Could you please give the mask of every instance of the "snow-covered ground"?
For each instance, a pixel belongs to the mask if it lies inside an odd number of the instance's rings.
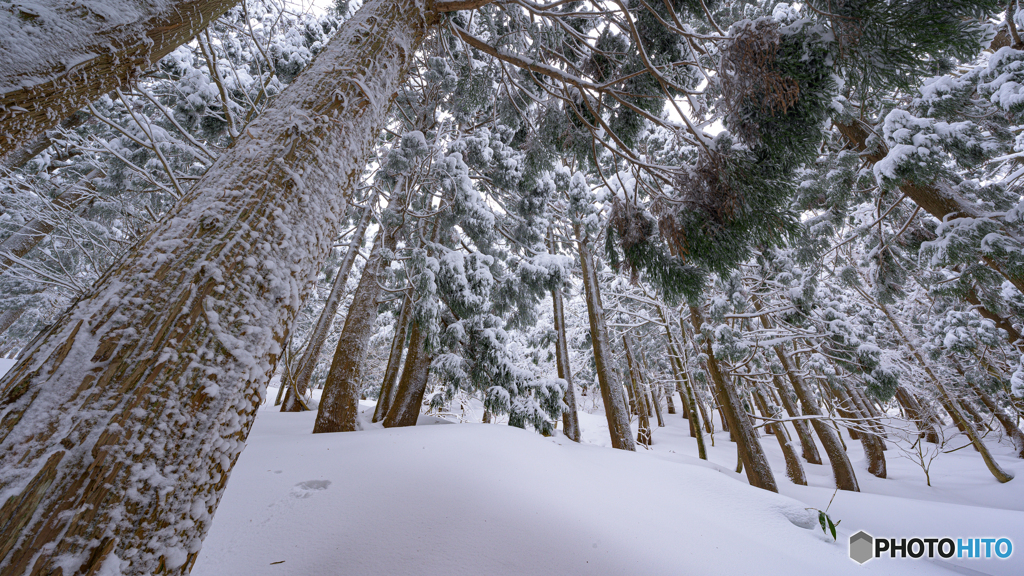
[[[441,425],[438,418],[422,417],[420,427],[386,430],[375,425],[360,433],[312,435],[313,414],[281,414],[268,405],[261,410],[192,573],[196,576],[362,574],[609,574],[954,574],[1024,575],[1024,550],[1016,549],[1009,559],[942,561],[875,559],[861,566],[848,559],[847,537],[860,530],[886,537],[1007,537],[1024,547],[1024,461],[1013,459],[1007,447],[991,442],[996,458],[1019,479],[1000,486],[970,448],[939,456],[932,470],[932,488],[926,486],[920,467],[887,451],[889,480],[869,476],[859,443],[847,439],[863,493],[838,492],[828,512],[841,522],[838,543],[821,533],[809,508],[826,508],[834,488],[828,466],[806,465],[811,487],[794,486],[783,477],[783,457],[773,437],[762,438],[783,495],[753,489],[734,470],[736,453],[726,434],[718,433],[706,463],[696,458],[696,447],[680,415],[666,415],[668,427],[654,429],[654,448],[631,454],[602,447],[608,443],[604,414],[581,414],[584,444],[577,445],[557,435],[551,439],[503,425]]]

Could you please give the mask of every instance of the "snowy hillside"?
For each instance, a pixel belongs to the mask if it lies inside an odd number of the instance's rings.
[[[892,479],[875,482],[865,473],[865,494],[838,494],[830,511],[841,522],[838,544],[822,534],[809,507],[824,508],[832,495],[826,467],[808,466],[813,487],[797,487],[780,477],[785,497],[750,487],[724,464],[736,454],[726,435],[718,433],[710,464],[685,455],[694,453],[678,414],[669,418],[668,427],[656,429],[654,450],[629,453],[552,438],[502,425],[436,425],[397,429],[373,428],[359,433],[310,435],[314,414],[282,414],[266,406],[259,414],[192,574],[198,576],[352,574],[674,574],[1021,574],[1024,554],[1007,561],[983,560],[957,567],[947,562],[875,560],[861,567],[848,558],[846,540],[856,530],[909,535],[921,533],[1005,535],[1024,543],[1024,511],[981,508],[983,502],[1001,502],[1022,508],[1020,482],[1002,486],[983,473],[956,472],[958,483],[920,491],[923,480],[891,456]],[[608,439],[599,423],[604,417],[582,414],[585,438]],[[773,466],[781,466],[781,454],[770,453]],[[970,497],[980,499],[977,506],[962,505]]]

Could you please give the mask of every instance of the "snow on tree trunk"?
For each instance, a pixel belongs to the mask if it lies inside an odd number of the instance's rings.
[[[822,464],[822,460],[818,451],[812,435],[810,426],[806,420],[794,420],[793,424],[801,444],[803,458],[808,462],[812,464]],[[778,375],[772,373],[772,380],[777,390],[780,401],[790,418],[796,418],[800,415],[791,396],[792,391]]]
[[[921,435],[927,442],[938,443],[938,435],[934,426],[931,420],[924,411],[913,394],[909,393],[901,384],[896,390],[895,397],[898,403],[902,406],[905,416],[914,422]]]
[[[402,357],[405,346],[405,340],[410,318],[412,305],[412,296],[411,289],[405,294],[400,315],[395,324],[395,332],[390,351],[389,356],[372,422],[379,422],[384,418],[388,411],[395,394],[395,387],[401,365]]]
[[[25,308],[15,308],[0,312],[0,336],[2,336],[6,331],[9,328],[20,318],[25,311]]]
[[[879,478],[886,478],[887,472],[883,445],[881,439],[876,435],[868,430],[867,414],[861,409],[852,393],[840,386],[834,389],[836,395],[837,407],[843,406],[852,419],[859,421],[859,437],[868,462],[868,471],[873,475]],[[853,429],[851,429],[851,439],[852,435]]]
[[[186,574],[194,561],[296,315],[333,243],[350,194],[380,133],[391,99],[402,83],[430,22],[417,0],[368,1],[299,78],[243,134],[169,214],[100,279],[92,293],[81,299],[26,351],[24,359],[0,383],[0,574],[93,574],[101,570],[129,575]]]
[[[564,435],[575,442],[580,442],[580,431],[574,391],[568,353],[563,303],[561,289],[556,287],[551,292],[553,305],[554,327],[556,331],[555,353],[558,377],[566,381],[566,392],[563,398],[566,408],[562,413]]]
[[[161,58],[191,38],[239,1],[235,0],[108,0],[102,2],[68,2],[64,0],[38,0],[31,3],[21,3],[0,11],[0,91],[0,158],[6,155],[104,94],[133,82]]]
[[[414,426],[418,418],[426,387],[432,355],[425,350],[426,334],[417,322],[413,321],[409,347],[405,364],[392,404],[383,422],[384,427],[395,427]]]
[[[597,275],[589,241],[584,237],[581,228],[577,223],[575,230],[582,271],[596,370],[600,387],[613,448],[635,451],[635,444],[632,438],[626,403],[621,392],[616,391],[610,365],[611,355]]]
[[[380,275],[390,262],[384,256],[382,251],[393,252],[395,245],[394,234],[383,227],[378,232],[347,313],[345,324],[337,345],[328,376],[325,383],[313,432],[318,433],[353,431],[358,429],[358,404],[360,397],[363,367],[368,353],[381,293]]]
[[[778,487],[760,442],[747,416],[737,390],[727,382],[715,356],[711,342],[709,338],[705,343],[706,364],[713,383],[718,392],[721,406],[737,445],[737,450],[749,483],[753,486],[778,493]],[[693,326],[699,327],[704,323],[701,313],[697,307],[691,305],[690,309]]]
[[[299,368],[293,380],[296,397],[292,395],[291,386],[287,391],[281,408],[282,412],[301,412],[305,406],[295,398],[304,395],[339,307],[343,298],[346,284],[372,215],[372,203],[368,201],[360,220],[354,232],[345,257],[335,276],[329,296],[314,328],[299,364]]]
[[[940,181],[932,185],[921,185],[908,181],[899,186],[900,191],[933,216],[943,222],[946,217],[957,218],[963,217],[976,218],[983,215],[957,195],[947,183]],[[835,123],[836,127],[854,146],[858,151],[863,152],[867,150],[868,131],[856,121],[850,124]],[[1024,276],[1017,271],[1008,269],[992,258],[986,255],[981,255],[984,263],[1010,281],[1020,292],[1024,293]],[[883,149],[865,154],[864,158],[873,165],[886,157],[887,152]]]

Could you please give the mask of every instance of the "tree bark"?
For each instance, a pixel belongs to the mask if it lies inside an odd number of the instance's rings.
[[[372,215],[372,201],[368,201],[350,242],[346,255],[335,276],[331,291],[311,334],[302,357],[299,362],[299,369],[294,378],[294,386],[296,394],[301,397],[306,391],[339,307],[343,299],[348,277],[360,248],[363,244],[364,236]],[[289,387],[285,395],[281,410],[283,412],[298,412],[306,409],[301,402],[297,402]]]
[[[641,387],[639,371],[639,366],[633,354],[630,339],[626,333],[622,336],[628,368],[631,395],[634,400],[639,419],[638,430],[637,443],[647,446],[652,445],[652,431],[650,426],[649,413]]]
[[[884,447],[880,438],[868,430],[870,423],[864,419],[868,416],[859,405],[853,395],[854,393],[839,386],[835,391],[838,409],[844,405],[851,418],[859,419],[860,424],[854,424],[860,426],[859,435],[868,463],[868,469],[871,474],[879,478],[886,478],[887,473]]]
[[[556,287],[552,291],[554,326],[556,333],[555,352],[558,377],[566,381],[566,393],[563,399],[567,408],[562,412],[563,431],[567,438],[575,442],[581,442],[580,431],[574,391],[568,353],[564,313],[564,306],[561,289]]]
[[[389,354],[388,363],[386,367],[376,408],[372,419],[374,423],[382,420],[388,412],[395,393],[395,385],[400,372],[402,358],[405,348],[405,340],[411,315],[412,299],[412,289],[410,288],[404,296],[401,311],[395,326],[395,332]]]
[[[285,343],[299,308],[330,249],[351,194],[384,123],[391,100],[405,79],[413,56],[434,19],[414,0],[367,1],[296,81],[237,140],[167,216],[99,280],[93,292],[79,300],[29,347],[22,362],[0,381],[0,492],[7,498],[0,508],[0,574],[95,574],[108,559],[126,575],[186,574],[191,568]]]
[[[610,365],[611,354],[598,281],[589,239],[585,238],[580,226],[576,224],[575,231],[580,258],[594,355],[597,373],[613,448],[634,451],[636,446],[632,438],[626,406],[623,402],[621,393],[616,393]]]
[[[313,433],[321,433],[354,431],[358,429],[358,406],[362,381],[362,371],[376,319],[381,292],[379,276],[389,263],[382,253],[384,249],[393,251],[395,244],[393,235],[382,227],[378,232],[372,249],[362,273],[359,284],[353,293],[353,300],[348,310],[344,327],[340,336],[321,398]]]
[[[779,443],[785,459],[787,477],[794,483],[800,485],[807,485],[806,473],[789,437],[788,432],[781,422],[772,426],[772,432]],[[759,385],[754,385],[754,394],[760,410],[766,416],[771,418],[780,419],[782,415],[777,406],[769,403]]]
[[[708,370],[722,402],[722,407],[729,424],[729,428],[734,434],[739,454],[749,482],[753,486],[778,493],[778,488],[768,462],[758,438],[750,424],[736,390],[726,382],[726,377],[722,372],[713,350],[711,340],[706,340],[705,345]],[[704,323],[698,307],[691,306],[690,311],[694,327],[698,329]]]
[[[50,0],[40,0],[41,8],[16,5],[13,9],[0,12],[0,19],[6,20],[8,34],[0,35],[0,53],[5,55],[0,64],[0,159],[104,94],[132,83],[161,58],[190,39],[234,5],[239,0],[175,0],[163,2],[122,0],[108,6],[101,12],[92,10],[90,4]]]
[[[968,384],[986,407],[993,415],[1003,428],[1005,434],[1010,438],[1014,445],[1016,454],[1018,458],[1024,458],[1024,434],[1017,425],[1014,418],[1007,414],[990,395],[975,383],[968,381]]]
[[[793,425],[801,444],[803,459],[812,464],[823,464],[812,435],[810,426],[806,420],[792,420]],[[782,378],[773,373],[771,378],[776,389],[781,403],[790,419],[801,416],[791,397],[792,391]]]
[[[409,349],[400,381],[396,390],[395,397],[388,412],[383,421],[384,427],[402,427],[415,425],[419,415],[428,378],[432,355],[425,350],[426,335],[421,329],[420,325],[414,320],[412,324]]]
[[[898,386],[895,397],[903,408],[905,413],[915,424],[921,435],[927,442],[938,443],[938,435],[931,419],[926,414],[914,395],[910,393],[902,386]]]

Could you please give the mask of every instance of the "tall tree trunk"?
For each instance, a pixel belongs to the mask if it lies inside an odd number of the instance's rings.
[[[635,403],[639,419],[637,443],[647,446],[652,445],[652,431],[650,426],[649,413],[645,400],[646,395],[643,391],[640,376],[639,365],[633,354],[629,334],[623,334],[622,338],[624,344],[629,376],[630,390]]]
[[[108,560],[126,576],[188,573],[197,554],[296,315],[332,245],[352,191],[377,140],[393,96],[405,80],[411,61],[433,19],[414,0],[367,1],[296,81],[238,139],[166,217],[158,223],[94,287],[29,347],[22,362],[0,380],[0,492],[7,497],[0,508],[0,574],[95,574]],[[138,474],[138,470],[157,470],[159,475]]]
[[[325,383],[313,432],[320,433],[354,431],[358,429],[358,404],[360,397],[363,367],[368,350],[381,294],[380,275],[390,262],[383,256],[382,250],[393,251],[395,246],[394,234],[381,227],[378,232],[347,313],[345,324],[338,342],[330,370]]]
[[[298,398],[305,394],[311,378],[344,295],[346,283],[359,250],[363,243],[365,233],[372,215],[372,199],[367,204],[354,232],[345,257],[336,273],[329,296],[314,328],[299,363],[299,368],[294,377],[293,387]],[[296,401],[291,391],[292,387],[288,387],[281,409],[282,412],[298,412],[304,409],[303,403]]]
[[[901,385],[897,387],[895,397],[904,410],[907,417],[914,422],[920,434],[927,442],[938,443],[938,435],[932,421],[927,416],[914,395],[909,392]]]
[[[412,288],[408,288],[404,297],[401,311],[395,326],[395,332],[389,354],[389,358],[385,371],[378,400],[372,420],[374,423],[382,420],[390,408],[395,392],[396,383],[399,375],[407,331],[411,319],[412,297]]]
[[[620,393],[616,393],[610,365],[611,354],[598,281],[589,239],[585,237],[580,226],[576,225],[575,230],[582,271],[596,370],[600,387],[613,448],[634,451],[636,446],[632,438],[627,409]]]
[[[239,0],[174,0],[162,2],[114,1],[101,12],[92,10],[89,3],[77,3],[58,0],[36,0],[43,4],[41,12],[17,5],[12,9],[0,12],[0,17],[16,25],[4,28],[14,33],[0,38],[0,53],[5,55],[0,65],[0,157],[5,156],[104,94],[132,83],[161,58],[191,38],[235,4]]]
[[[807,485],[806,473],[789,437],[788,432],[781,422],[772,426],[772,432],[779,443],[785,459],[787,477],[794,483],[800,485]],[[778,407],[768,401],[759,385],[755,383],[753,391],[760,410],[766,417],[780,419],[782,415]]]
[[[37,135],[20,147],[5,156],[0,153],[0,168],[13,171],[21,168],[26,164],[45,150],[52,144],[54,131],[47,131]],[[59,125],[60,130],[70,131],[83,125],[93,117],[88,112],[78,111],[62,121]]]
[[[728,384],[715,356],[711,341],[707,340],[705,344],[708,371],[716,388],[731,431],[734,433],[738,451],[749,482],[753,486],[778,493],[777,485],[758,438],[751,425],[736,390]],[[698,307],[692,306],[690,308],[693,326],[697,329],[704,323]]]
[[[14,308],[0,312],[0,337],[24,314],[25,310],[24,308]]]
[[[887,306],[870,298],[862,291],[858,290],[865,299],[880,309],[891,323],[898,334],[919,362],[939,393],[939,397],[957,426],[964,434],[968,436],[975,448],[981,455],[990,473],[1001,483],[1006,483],[1013,479],[1013,475],[1008,473],[1001,468],[983,442],[976,429],[968,423],[944,385],[933,371],[930,365],[906,335],[897,319],[892,315]]]
[[[667,320],[669,316],[659,306],[659,312],[665,324],[666,334],[668,341],[668,352],[676,380],[676,385],[683,408],[683,414],[689,421],[690,436],[696,438],[698,449],[698,454],[701,459],[707,460],[706,450],[701,423],[698,416],[698,407],[690,381],[684,367],[685,356],[681,342],[677,344],[673,336]],[[685,338],[685,331],[682,336]]]
[[[1024,434],[1017,425],[1014,418],[1007,414],[990,395],[975,383],[968,380],[968,384],[986,407],[993,415],[1003,428],[1005,434],[1010,438],[1014,445],[1016,457],[1024,458]]]
[[[868,461],[868,469],[871,474],[879,478],[886,478],[887,473],[886,462],[884,454],[884,446],[880,438],[870,431],[871,424],[866,418],[868,416],[858,404],[851,391],[839,386],[833,390],[836,395],[837,407],[844,405],[851,418],[857,419],[861,443]]]
[[[391,406],[383,421],[384,427],[402,427],[415,425],[419,415],[428,378],[432,356],[424,347],[426,336],[419,324],[414,319],[410,336],[409,349],[402,374]]]
[[[569,361],[564,313],[564,305],[560,288],[556,287],[551,291],[553,305],[554,325],[556,333],[555,352],[558,377],[566,381],[567,386],[565,395],[563,399],[567,408],[562,412],[563,428],[564,433],[571,441],[580,442],[581,438],[574,390],[572,381],[571,368]],[[553,239],[550,243],[553,249]]]
[[[805,420],[792,420],[793,425],[801,444],[802,456],[808,463],[821,465],[822,461],[811,433],[811,425]],[[789,417],[794,419],[800,415],[791,396],[792,391],[783,379],[773,373],[771,377],[781,403]]]
[[[859,492],[859,487],[852,464],[847,455],[843,443],[836,430],[823,419],[823,415],[811,389],[800,375],[796,373],[787,354],[780,344],[773,348],[801,404],[804,416],[811,416],[811,425],[817,434],[830,461],[837,489]],[[772,329],[772,321],[763,313],[759,318],[766,329]],[[758,312],[762,312],[762,304],[758,298],[753,298],[752,303]]]

